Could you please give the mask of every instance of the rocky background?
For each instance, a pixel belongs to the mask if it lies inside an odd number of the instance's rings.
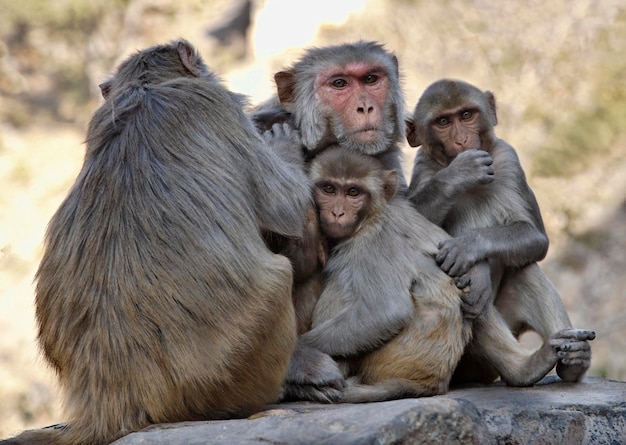
[[[231,89],[249,95],[253,104],[273,93],[272,74],[298,57],[303,47],[363,39],[379,40],[399,56],[407,107],[410,111],[424,88],[439,77],[459,77],[495,93],[499,106],[498,134],[517,148],[539,202],[552,243],[548,256],[542,265],[562,295],[575,326],[597,330],[591,375],[626,381],[626,73],[626,6],[622,0],[519,0],[495,2],[486,0],[368,0],[295,2],[288,0],[189,0],[185,2],[158,0],[20,0],[0,0],[0,438],[28,427],[41,426],[62,420],[56,383],[39,358],[34,339],[33,278],[41,253],[46,223],[70,188],[82,162],[84,133],[90,115],[102,101],[97,87],[123,58],[138,49],[183,36],[196,45],[211,68],[222,76]],[[406,173],[410,172],[414,151],[406,145]],[[537,340],[525,338],[529,347]]]

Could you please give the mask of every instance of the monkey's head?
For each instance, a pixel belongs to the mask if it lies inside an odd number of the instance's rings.
[[[334,146],[324,151],[312,160],[309,174],[314,185],[313,196],[318,209],[321,229],[325,236],[334,240],[342,240],[353,236],[373,218],[380,213],[394,196],[398,186],[398,172],[386,170],[378,160],[370,156],[356,153],[339,146]]]
[[[206,77],[212,80],[216,79],[215,75],[209,70],[196,50],[188,41],[181,39],[165,45],[158,45],[141,51],[131,56],[122,63],[113,77],[99,85],[103,98],[107,99],[115,92],[126,88],[130,85],[153,84],[183,77]]]
[[[448,79],[443,79],[433,83],[424,91],[415,108],[412,118],[406,120],[407,138],[410,145],[414,147],[421,146],[434,159],[445,167],[460,153],[468,149],[479,149],[490,151],[495,140],[494,127],[497,123],[495,98],[490,91],[483,91],[464,81]]]
[[[295,125],[299,128],[303,142],[307,149],[314,152],[322,150],[334,143],[360,153],[377,154],[388,150],[391,145],[399,142],[404,135],[403,102],[399,79],[398,59],[378,42],[361,42],[309,49],[298,62],[291,67],[274,75],[280,104],[293,114]]]

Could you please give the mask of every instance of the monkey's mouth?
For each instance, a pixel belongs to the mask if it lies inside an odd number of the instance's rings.
[[[380,128],[371,126],[370,127],[366,127],[358,130],[352,133],[351,137],[356,140],[358,140],[361,142],[370,142],[378,139],[381,132]]]
[[[329,239],[339,240],[347,236],[345,226],[341,224],[337,223],[322,223],[321,225],[324,233]]]
[[[354,134],[358,134],[365,133],[365,134],[372,133],[377,133],[381,131],[378,127],[373,126],[370,126],[363,128],[354,132]]]

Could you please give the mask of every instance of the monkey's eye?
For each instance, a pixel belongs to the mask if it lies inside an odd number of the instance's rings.
[[[361,194],[359,188],[355,187],[351,187],[347,190],[346,194],[349,196],[355,197]]]
[[[450,124],[451,121],[450,120],[447,116],[442,116],[435,119],[435,123],[437,126],[444,127]]]
[[[346,87],[347,86],[347,82],[345,79],[339,78],[334,80],[333,80],[331,84],[334,88],[338,89],[342,89]]]
[[[325,184],[320,187],[324,193],[329,194],[334,194],[335,192],[335,188],[334,186],[329,184]]]
[[[474,111],[472,110],[465,110],[461,112],[460,119],[463,120],[468,120],[472,118],[474,114]]]
[[[373,84],[377,82],[379,78],[379,76],[375,74],[369,73],[371,74],[367,74],[364,78],[364,82],[367,84]]]

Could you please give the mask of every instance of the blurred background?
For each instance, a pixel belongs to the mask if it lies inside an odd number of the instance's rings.
[[[87,121],[102,101],[98,88],[120,61],[137,50],[180,37],[188,38],[201,52],[206,62],[232,90],[249,95],[253,105],[273,94],[273,73],[298,58],[304,47],[364,39],[381,41],[399,57],[407,110],[411,111],[424,87],[441,77],[458,77],[494,92],[498,102],[499,125],[496,133],[516,147],[540,205],[551,241],[550,253],[541,265],[559,290],[576,327],[596,329],[597,338],[593,343],[593,365],[588,375],[626,380],[626,89],[626,5],[623,0],[507,0],[345,0],[296,2],[291,0],[188,0],[184,2],[159,0],[0,0],[0,438],[24,429],[62,421],[57,384],[39,356],[35,340],[33,279],[42,251],[42,242],[47,222],[68,191],[81,167]],[[405,145],[405,174],[409,177],[414,150]]]

